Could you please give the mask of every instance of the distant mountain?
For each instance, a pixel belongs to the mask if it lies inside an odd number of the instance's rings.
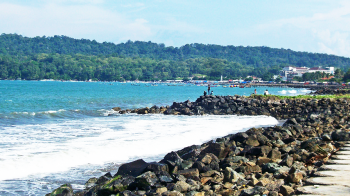
[[[285,65],[313,67],[318,66],[332,66],[346,70],[350,67],[350,59],[333,55],[303,52],[296,52],[289,49],[279,49],[263,47],[223,46],[217,45],[189,44],[179,47],[167,47],[163,44],[137,41],[117,44],[104,42],[100,43],[85,39],[74,39],[66,36],[42,37],[30,38],[15,34],[1,34],[0,39],[0,70],[5,72],[0,74],[0,78],[10,78],[19,77],[29,79],[42,79],[47,77],[57,79],[117,79],[166,79],[180,77],[188,77],[195,74],[204,75],[213,79],[223,75],[230,78],[235,77],[244,77],[248,75],[254,75],[259,76],[275,74]],[[89,64],[89,74],[82,76],[79,70],[83,72]],[[115,77],[105,77],[101,75],[114,73]],[[125,61],[133,63],[126,63],[127,67],[123,67],[121,63]],[[9,63],[18,67],[15,71]],[[35,68],[30,69],[30,65]],[[67,66],[63,70],[62,66]]]

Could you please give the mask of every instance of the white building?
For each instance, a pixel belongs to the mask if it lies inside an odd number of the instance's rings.
[[[315,67],[311,68],[305,67],[298,67],[288,66],[283,68],[280,75],[282,76],[282,80],[288,80],[288,81],[293,79],[293,77],[297,76],[302,77],[303,74],[308,73],[322,72],[332,74],[334,74],[334,67],[325,67],[327,68]]]
[[[310,73],[314,73],[318,71],[321,72],[332,74],[334,74],[334,67],[326,67],[325,69],[320,67],[314,67],[312,68],[311,68],[307,71]]]

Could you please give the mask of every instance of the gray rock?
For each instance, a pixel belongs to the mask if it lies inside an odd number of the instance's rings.
[[[333,132],[332,135],[332,139],[336,141],[349,141],[350,139],[350,132],[339,130],[337,130]]]
[[[239,195],[242,196],[246,196],[261,195],[268,194],[269,192],[265,187],[259,186],[255,186],[254,188],[250,188],[242,190],[241,194]]]
[[[280,193],[284,196],[288,196],[293,194],[294,193],[294,189],[291,187],[286,185],[282,185],[280,188]]]
[[[276,163],[266,163],[262,165],[262,170],[263,174],[265,172],[274,173],[279,171],[282,167],[280,166]]]
[[[231,183],[236,182],[240,179],[244,179],[244,176],[243,175],[236,172],[236,171],[229,167],[226,167],[224,171],[224,182],[229,182]]]
[[[129,163],[124,164],[120,166],[116,175],[130,175],[136,177],[142,173],[148,165],[144,160],[140,159]]]
[[[160,182],[164,183],[168,183],[173,182],[173,179],[169,173],[164,171],[158,171],[160,172],[155,172],[155,173],[159,179],[160,181]]]
[[[169,161],[173,162],[177,164],[179,164],[184,160],[175,152],[171,152],[167,154],[164,158],[164,159],[161,160],[160,163],[167,163],[167,161]]]
[[[69,184],[65,184],[61,186],[53,191],[51,191],[53,192],[47,195],[49,196],[73,196],[73,189],[71,185]]]
[[[149,171],[156,172],[160,171],[164,171],[169,172],[169,169],[167,164],[162,163],[152,162],[153,163],[149,163],[144,172]]]
[[[269,158],[274,159],[281,159],[281,153],[278,148],[273,148],[275,149],[272,149],[268,155]]]
[[[179,170],[177,174],[182,175],[187,178],[190,178],[199,177],[199,170],[196,168],[193,169]]]
[[[183,181],[178,181],[173,188],[173,190],[183,193],[187,192],[190,188],[190,185]]]
[[[95,185],[98,179],[99,178],[94,177],[92,178],[91,178],[85,183],[85,187],[88,188],[89,188]]]

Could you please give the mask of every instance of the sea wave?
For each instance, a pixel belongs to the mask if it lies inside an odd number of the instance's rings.
[[[0,143],[5,143],[11,142],[12,149],[0,148],[0,153],[4,160],[0,160],[0,180],[19,178],[23,178],[30,175],[43,174],[66,171],[72,168],[80,165],[93,164],[104,164],[108,163],[120,164],[137,158],[161,157],[171,151],[180,149],[194,144],[198,145],[206,141],[240,131],[243,131],[251,127],[266,126],[270,126],[278,124],[277,120],[271,117],[261,116],[248,117],[242,116],[200,116],[196,117],[180,116],[148,115],[125,115],[109,118],[96,118],[80,120],[72,120],[62,123],[42,125],[28,125],[9,127],[5,129],[1,136]],[[24,129],[27,131],[19,135],[17,133]]]
[[[294,89],[290,90],[284,90],[278,91],[279,94],[284,95],[290,95],[294,96],[292,95],[306,94],[311,92],[311,90],[303,89]]]

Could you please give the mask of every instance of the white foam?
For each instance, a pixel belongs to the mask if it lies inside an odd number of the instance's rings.
[[[307,93],[311,92],[311,90],[303,89],[301,89],[300,92]]]
[[[1,133],[0,142],[5,145],[8,144],[9,148],[0,148],[0,153],[3,157],[0,161],[0,180],[24,178],[30,175],[34,175],[45,174],[66,171],[73,167],[90,164],[121,163],[135,159],[135,157],[144,158],[158,156],[163,156],[170,151],[177,150],[195,144],[200,144],[206,141],[250,128],[262,125],[269,126],[278,124],[277,120],[271,117],[261,116],[248,117],[238,116],[200,116],[196,117],[180,116],[148,115],[125,115],[105,118],[95,118],[73,121],[73,120],[62,123],[41,125],[32,125],[8,127]]]
[[[293,89],[291,90],[283,90],[279,91],[278,90],[279,94],[284,95],[291,95],[293,96],[297,94],[306,94],[311,92],[310,90],[304,89]]]
[[[285,90],[283,90],[278,92],[281,94],[287,94],[287,91]]]
[[[21,115],[29,115],[33,116],[41,114],[54,114],[58,113],[67,111],[63,109],[59,109],[58,111],[53,110],[38,112],[12,112],[12,114]]]
[[[45,111],[41,113],[50,114],[57,113],[59,111]]]
[[[119,112],[118,111],[114,111],[113,109],[108,110],[104,109],[100,109],[102,110],[98,110],[98,112],[101,112],[103,116],[118,115],[119,115]]]

